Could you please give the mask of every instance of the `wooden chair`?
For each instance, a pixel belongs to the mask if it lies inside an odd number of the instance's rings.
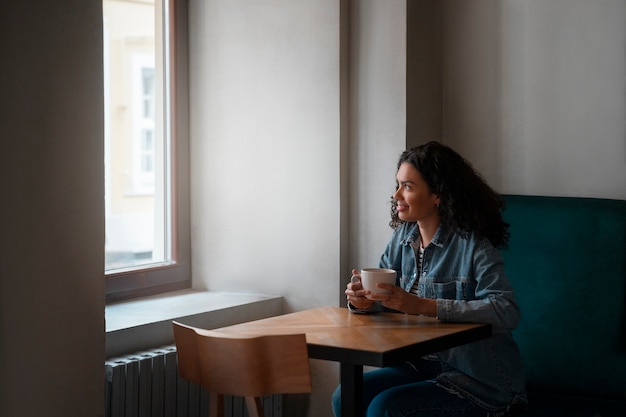
[[[175,343],[177,348],[179,374],[185,379],[203,386],[209,393],[209,416],[214,417],[222,417],[224,410],[224,395],[240,396],[244,398],[250,417],[264,417],[260,398],[264,395],[311,392],[310,370],[305,335],[301,334],[281,335],[272,335],[256,337],[238,337],[208,330],[201,329],[173,322]]]

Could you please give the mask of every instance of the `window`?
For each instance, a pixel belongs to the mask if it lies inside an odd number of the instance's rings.
[[[188,195],[186,195],[188,175],[184,168],[188,166],[188,148],[185,101],[186,95],[185,59],[186,43],[186,2],[181,0],[103,0],[104,31],[105,149],[105,206],[106,224],[105,265],[107,302],[190,287]]]
[[[156,102],[155,91],[155,55],[148,55],[134,56],[132,93],[133,97],[133,116],[130,121],[133,128],[131,140],[133,145],[132,154],[133,171],[132,180],[133,194],[155,196],[155,181],[159,173],[159,179],[166,180],[161,173],[156,171],[155,160],[155,128],[156,118],[155,106]],[[167,133],[163,133],[163,138],[159,138],[158,145],[163,148],[164,140],[168,140]]]

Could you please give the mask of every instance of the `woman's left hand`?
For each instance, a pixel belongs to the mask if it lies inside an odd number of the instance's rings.
[[[408,314],[418,314],[436,317],[437,313],[436,308],[436,300],[418,297],[417,295],[409,293],[400,287],[393,285],[379,283],[377,286],[382,289],[385,289],[392,292],[389,294],[371,294],[370,297],[373,300],[380,301],[382,305],[388,308]]]

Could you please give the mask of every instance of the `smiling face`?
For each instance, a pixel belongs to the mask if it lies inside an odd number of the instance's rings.
[[[396,206],[399,218],[404,221],[409,222],[419,222],[439,224],[439,216],[437,206],[439,203],[439,197],[431,191],[419,172],[411,163],[405,162],[399,166],[396,178],[398,186],[393,198],[396,202]]]

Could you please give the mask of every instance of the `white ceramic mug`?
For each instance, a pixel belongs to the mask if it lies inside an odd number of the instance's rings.
[[[363,268],[359,274],[352,275],[352,279],[356,278],[360,279],[363,289],[370,291],[371,295],[380,294],[389,294],[391,291],[376,287],[378,283],[381,283],[395,285],[396,277],[396,271],[392,269],[376,268]],[[367,296],[365,297],[369,298],[371,297]]]

